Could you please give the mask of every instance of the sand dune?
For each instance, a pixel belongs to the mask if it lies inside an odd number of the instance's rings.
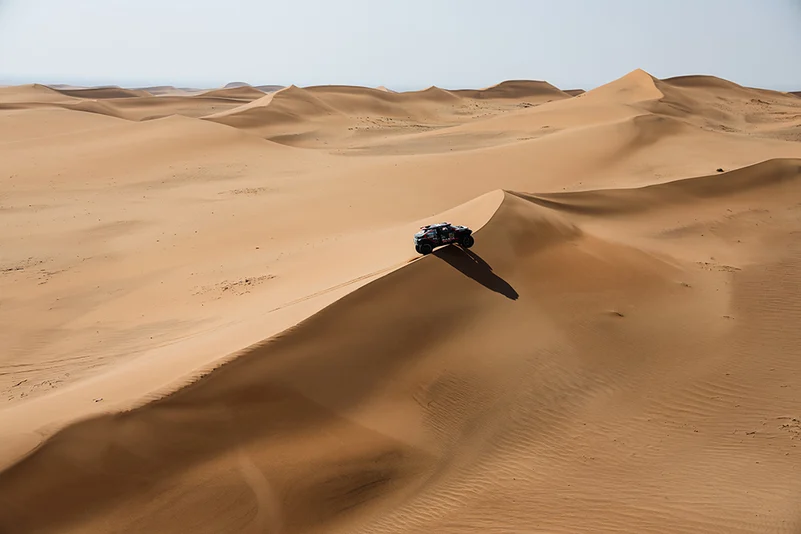
[[[188,95],[171,95],[167,94],[162,96],[155,96],[147,98],[108,100],[102,102],[110,107],[105,113],[112,114],[134,121],[151,120],[176,115],[197,118],[222,110],[233,109],[242,104],[245,99],[222,96],[208,96],[208,94]]]
[[[197,118],[218,112],[235,108],[254,95],[246,98],[242,93],[238,99],[235,93],[230,93],[219,96],[204,94],[194,94],[179,90],[166,90],[157,95],[137,96],[130,95],[122,96],[117,92],[108,92],[104,90],[98,97],[94,89],[83,89],[72,91],[57,91],[41,86],[23,86],[0,90],[0,109],[17,109],[58,108],[100,114],[132,121],[150,120],[175,115]]]
[[[170,95],[171,96],[190,96],[203,93],[204,91],[200,89],[184,88],[179,88],[167,85],[165,86],[154,86],[139,88],[154,96]]]
[[[495,98],[518,99],[532,99],[546,101],[570,97],[571,95],[544,81],[516,80],[509,80],[485,89],[475,90],[453,90],[452,93],[470,98]]]
[[[59,89],[60,93],[65,95],[79,98],[100,99],[123,98],[135,98],[153,96],[145,90],[137,90],[125,89],[115,86],[110,87],[85,88],[77,89]]]
[[[201,93],[201,96],[212,98],[228,98],[238,100],[244,100],[251,101],[260,98],[264,96],[264,92],[250,86],[238,86],[228,87],[222,89],[218,89]]]
[[[486,89],[399,92],[352,86],[287,87],[267,94],[245,85],[192,96],[157,87],[148,95],[26,86],[0,88],[0,325],[0,468],[0,532],[520,532],[791,532],[798,529],[800,484],[792,474],[798,459],[801,323],[801,204],[801,100],[791,94],[746,87],[706,75],[660,79],[638,70],[587,91],[562,91],[546,82],[508,81]],[[474,227],[477,243],[468,252],[451,245],[419,258],[410,237],[422,224],[445,220]]]
[[[263,92],[268,93],[274,92],[284,88],[284,86],[280,85],[271,85],[267,84],[269,85],[261,85],[254,87],[257,89]]]
[[[307,147],[346,148],[374,139],[452,127],[476,119],[535,105],[521,100],[529,100],[540,103],[569,96],[545,82],[524,82],[507,82],[486,90],[474,91],[449,91],[435,87],[401,93],[372,88],[334,85],[305,87],[290,86],[238,108],[222,111],[203,118],[245,130],[261,137],[294,146]]]
[[[38,104],[42,104],[56,102],[69,102],[74,100],[58,91],[41,84],[30,84],[26,85],[4,87],[0,88],[0,109],[23,109],[27,107],[33,107]]]
[[[243,82],[229,82],[223,87],[224,89],[235,88],[247,87],[251,87],[249,83]]]
[[[607,240],[583,229],[567,214],[628,216],[655,211],[711,210],[717,223],[743,215],[757,208],[790,209],[775,198],[801,193],[801,160],[771,162],[725,176],[712,176],[638,190],[563,195],[556,209],[508,192],[493,218],[477,233],[480,244],[470,253],[448,248],[383,277],[335,303],[274,340],[253,348],[194,385],[127,415],[105,416],[75,425],[0,477],[4,503],[6,527],[84,529],[111,523],[125,530],[178,531],[188,524],[175,518],[191,511],[193,528],[357,532],[378,527],[388,531],[447,530],[453,516],[466,521],[493,518],[510,529],[515,522],[496,508],[514,499],[536,509],[539,522],[554,526],[581,507],[585,529],[618,528],[632,521],[628,494],[606,495],[608,506],[587,514],[586,504],[608,484],[607,469],[616,471],[615,484],[654,488],[639,496],[640,506],[682,496],[693,486],[695,497],[657,518],[639,515],[638,527],[646,530],[694,524],[734,531],[750,528],[752,516],[766,505],[781,507],[784,491],[798,491],[792,478],[774,478],[774,493],[758,503],[742,499],[738,512],[710,503],[726,499],[726,486],[703,486],[702,481],[731,475],[733,455],[759,457],[768,467],[736,469],[739,477],[777,476],[792,467],[792,435],[782,430],[792,397],[772,399],[765,354],[728,340],[739,320],[727,318],[731,296],[716,295],[738,267],[711,262],[702,270],[688,259],[663,258],[646,249]],[[758,439],[743,439],[759,419],[772,425],[759,431],[775,441],[773,451],[764,451]],[[765,265],[765,244],[751,244],[737,263]],[[688,450],[680,456],[666,456],[643,447],[655,440]],[[799,364],[782,353],[778,339],[774,361],[786,378]],[[757,345],[801,319],[795,306]],[[792,242],[791,232],[751,231],[751,239],[770,236]],[[747,296],[736,304],[743,318],[760,307]],[[570,499],[539,490],[549,483],[564,487]],[[640,230],[635,237],[692,241],[691,235],[654,238]],[[630,395],[648,391],[645,404],[630,405]],[[762,203],[743,195],[754,188],[763,190]],[[703,444],[711,453],[699,459],[691,444]],[[683,343],[671,338],[676,327],[689,336]],[[14,512],[39,509],[48,503],[48,515]],[[593,468],[587,453],[605,458]],[[659,474],[672,467],[677,473],[669,479]],[[602,444],[595,435],[603,431],[608,437]],[[702,356],[714,346],[717,356]]]

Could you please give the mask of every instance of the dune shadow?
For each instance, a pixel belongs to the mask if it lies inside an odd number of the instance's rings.
[[[432,254],[443,260],[466,276],[472,279],[493,291],[501,294],[512,300],[517,300],[519,295],[515,289],[507,282],[493,272],[491,267],[475,252],[455,246],[446,246]]]

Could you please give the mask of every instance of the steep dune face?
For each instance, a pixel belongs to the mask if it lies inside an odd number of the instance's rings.
[[[761,303],[753,285],[777,292],[801,257],[791,248],[776,258],[759,239],[767,237],[789,243],[800,228],[798,207],[781,199],[801,192],[801,160],[771,162],[725,176],[712,176],[638,190],[563,194],[559,204],[544,205],[543,196],[508,194],[469,252],[449,247],[383,277],[344,298],[275,339],[252,348],[194,385],[128,414],[105,416],[71,426],[0,477],[2,527],[85,532],[110,524],[127,531],[183,531],[189,523],[198,531],[369,532],[465,531],[459,524],[507,529],[534,519],[546,528],[618,529],[635,523],[639,531],[690,529],[747,532],[761,509],[783,510],[799,483],[782,475],[794,463],[793,440],[784,418],[795,401],[791,390],[779,395],[771,377],[777,372],[791,385],[799,362],[783,353],[801,313],[787,296],[776,303],[786,311],[761,335],[751,322]],[[780,228],[750,229],[748,250],[735,266],[696,262],[657,251],[659,242],[692,241],[692,235],[639,228],[637,217],[700,211],[718,222],[717,238],[734,242],[725,232],[756,208],[795,222]],[[770,480],[773,490],[756,501],[739,495],[737,484]],[[628,235],[602,236],[607,215],[628,218]],[[777,526],[790,517],[775,514],[764,522]],[[641,510],[662,508],[658,517]],[[662,509],[665,498],[679,503]],[[746,439],[756,427],[761,437]],[[48,514],[33,513],[47,504]]]

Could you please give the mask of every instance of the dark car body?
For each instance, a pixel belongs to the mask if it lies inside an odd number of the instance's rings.
[[[458,225],[454,225],[448,222],[442,222],[421,227],[420,231],[414,235],[415,248],[417,252],[425,255],[431,253],[435,247],[451,244],[457,244],[465,248],[469,248],[473,243],[472,230],[466,226]]]

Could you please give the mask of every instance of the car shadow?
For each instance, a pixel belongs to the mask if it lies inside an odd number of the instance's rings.
[[[512,300],[517,300],[519,295],[515,289],[507,282],[493,272],[491,267],[475,252],[457,246],[451,245],[435,251],[433,254],[447,263],[465,275],[493,291],[501,294]]]

